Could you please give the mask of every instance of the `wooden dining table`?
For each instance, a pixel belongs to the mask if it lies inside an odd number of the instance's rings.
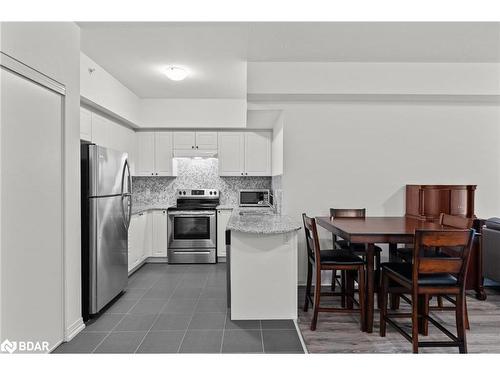
[[[431,230],[442,229],[456,229],[451,227],[443,226],[439,224],[406,217],[381,217],[347,218],[316,217],[317,224],[333,234],[342,238],[352,243],[362,243],[366,244],[366,270],[367,274],[366,307],[366,330],[369,334],[373,331],[374,311],[375,275],[374,263],[375,247],[375,243],[385,243],[389,244],[389,260],[393,262],[396,258],[396,250],[398,244],[412,244],[414,241],[415,231],[418,229],[427,229]]]

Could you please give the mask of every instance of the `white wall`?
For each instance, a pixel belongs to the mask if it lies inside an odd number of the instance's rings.
[[[246,99],[141,99],[140,106],[140,127],[167,128],[186,127],[209,128],[238,128],[245,127],[246,123],[247,106]]]
[[[414,94],[439,95],[500,95],[500,64],[490,63],[340,63],[318,62],[253,62],[248,64],[248,92],[249,96],[288,94]]]
[[[500,114],[498,105],[480,105],[440,104],[434,105],[378,103],[309,104],[283,104],[284,111],[284,172],[283,176],[284,210],[300,221],[302,211],[312,215],[328,215],[329,207],[366,207],[368,215],[379,216],[393,215],[400,216],[404,214],[405,202],[404,185],[411,183],[452,184],[477,184],[476,199],[476,213],[479,217],[500,216],[500,131]],[[300,235],[300,281],[305,281],[305,245]],[[331,246],[331,236],[323,231],[324,245]]]
[[[133,123],[138,124],[139,105],[140,99],[131,91],[85,54],[80,52],[80,74],[81,96],[88,101],[106,109],[115,115]],[[93,70],[91,73],[89,69]]]
[[[80,183],[79,122],[80,87],[79,71],[80,54],[80,28],[74,23],[49,22],[39,23],[32,23],[2,23],[1,40],[0,48],[4,52],[60,82],[66,86],[64,142],[64,240],[66,285],[65,286],[65,323],[66,337],[70,337],[77,330],[81,327],[80,252]]]

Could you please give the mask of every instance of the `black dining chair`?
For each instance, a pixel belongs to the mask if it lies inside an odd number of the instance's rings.
[[[349,250],[320,250],[319,238],[315,219],[308,217],[305,213],[302,215],[303,219],[306,241],[308,262],[306,291],[303,311],[308,311],[309,301],[313,306],[313,315],[310,327],[312,331],[316,330],[317,321],[319,312],[343,313],[356,312],[360,312],[361,330],[365,331],[365,263],[362,258],[354,254]],[[354,298],[355,289],[339,292],[321,292],[321,275],[322,271],[331,271],[333,270],[340,270],[346,273],[346,279],[353,280],[356,275],[358,279],[358,302]],[[331,307],[324,307],[320,305],[321,296],[343,296],[359,306],[359,309],[342,306],[341,308]],[[311,297],[313,269],[315,273],[314,300]]]
[[[417,230],[415,234],[414,248],[412,262],[391,262],[382,264],[382,271],[380,323],[380,336],[384,337],[386,333],[386,324],[388,323],[392,326],[412,344],[413,352],[417,354],[420,347],[442,347],[457,346],[460,353],[467,353],[466,332],[466,317],[465,290],[466,276],[474,235],[474,229],[458,229],[456,230]],[[454,311],[455,309],[457,336],[452,333],[430,315],[428,301],[430,296],[451,295],[455,297]],[[394,312],[388,313],[387,308],[387,293],[407,294],[411,295],[411,304],[412,310],[411,314]],[[431,323],[452,340],[450,341],[419,341],[419,331],[422,332],[426,323]],[[448,247],[454,248],[458,252],[457,256],[449,257],[437,257],[429,254],[429,249]],[[405,329],[395,322],[394,318],[401,318],[410,316],[412,325],[411,334],[407,333]]]

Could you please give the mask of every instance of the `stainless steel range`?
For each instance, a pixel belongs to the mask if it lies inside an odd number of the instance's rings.
[[[177,191],[177,207],[169,208],[168,213],[168,263],[216,263],[216,246],[217,242],[216,217],[216,208],[219,204],[219,191],[215,189],[182,189]]]

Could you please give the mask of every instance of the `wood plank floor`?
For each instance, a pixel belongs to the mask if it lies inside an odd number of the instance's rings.
[[[302,310],[304,299],[304,290],[302,286],[299,290],[299,313],[298,324],[309,352],[314,353],[411,353],[411,344],[398,333],[395,329],[388,325],[386,337],[379,337],[379,311],[375,310],[374,331],[371,335],[360,331],[359,314],[338,314],[320,313],[316,331],[311,331],[309,325],[311,320],[312,308],[306,313]],[[479,301],[473,297],[472,292],[467,298],[470,324],[472,328],[467,333],[468,353],[500,353],[500,290],[487,287],[487,301]],[[435,319],[445,325],[451,332],[456,333],[454,311],[435,311],[431,313]],[[430,335],[426,337],[420,336],[420,340],[445,340],[449,339],[430,323]],[[420,348],[421,353],[458,353],[458,348]],[[329,299],[335,301],[326,304],[338,305],[339,297],[324,297],[325,303]],[[402,300],[400,311],[409,310],[409,306]],[[404,318],[397,320],[411,328],[410,321]],[[436,303],[434,299],[431,303]]]

